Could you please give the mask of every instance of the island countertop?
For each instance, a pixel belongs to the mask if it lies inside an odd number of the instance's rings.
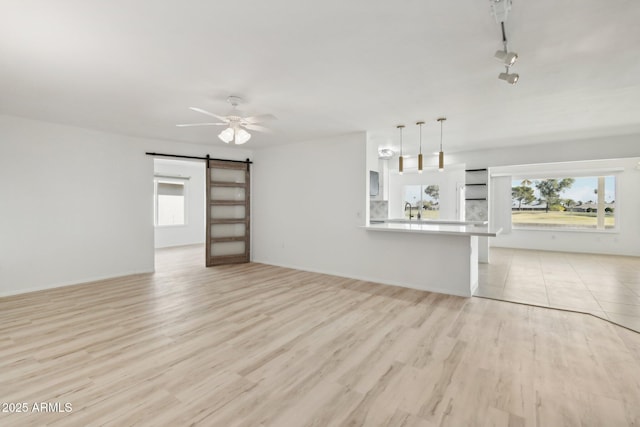
[[[432,234],[466,236],[496,237],[503,229],[491,230],[485,225],[457,224],[451,222],[443,223],[428,223],[425,221],[416,222],[412,223],[387,222],[379,223],[374,223],[363,226],[364,229],[373,231],[394,232]]]

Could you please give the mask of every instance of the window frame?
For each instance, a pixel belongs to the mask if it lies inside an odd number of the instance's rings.
[[[430,186],[437,186],[440,192],[440,183],[436,184],[407,184],[402,186],[403,199],[405,198],[406,192],[407,187],[421,187],[419,192],[420,196],[419,204],[423,207],[424,202],[429,200],[425,200],[425,196],[424,189]],[[438,209],[434,209],[431,211],[437,211],[437,218],[432,219],[436,220],[440,219],[440,209],[441,205],[440,202],[440,198],[438,198]],[[407,201],[404,201],[400,212],[405,212],[404,205]],[[422,208],[420,211],[424,211]]]
[[[620,234],[620,203],[618,199],[620,182],[618,170],[596,170],[591,171],[587,170],[558,172],[536,172],[525,174],[511,175],[511,181],[521,181],[525,179],[536,180],[551,179],[574,178],[583,178],[614,177],[615,181],[614,186],[615,195],[614,199],[615,203],[614,216],[614,227],[600,229],[596,228],[587,228],[559,226],[557,227],[548,227],[513,223],[513,213],[508,217],[511,222],[511,226],[512,230],[532,231],[563,232],[592,233]]]
[[[154,179],[154,210],[153,219],[155,228],[164,228],[187,227],[189,222],[188,219],[188,196],[189,192],[187,183],[189,182],[188,179],[168,177],[160,177],[156,176]],[[162,225],[158,224],[159,205],[158,188],[158,183],[178,184],[183,186],[183,204],[184,220],[182,224],[170,224]]]

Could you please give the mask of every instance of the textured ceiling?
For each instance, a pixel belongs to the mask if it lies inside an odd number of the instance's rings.
[[[489,13],[489,0],[375,2],[370,0],[172,1],[0,0],[0,113],[138,136],[217,145],[217,128],[175,128],[175,124],[208,120],[186,107],[196,106],[221,114],[229,109],[224,99],[232,93],[247,99],[242,109],[249,113],[272,113],[278,117],[271,134],[256,133],[244,148],[252,149],[358,131],[369,131],[384,144],[397,136],[395,124],[407,124],[406,138],[417,138],[415,120],[427,120],[422,140],[435,151],[440,132],[435,119],[443,114],[449,118],[445,125],[446,150],[453,151],[640,132],[640,1],[632,0],[515,1],[507,26],[510,47],[521,55],[514,69],[522,78],[515,87],[496,79],[502,68],[492,55],[502,45],[499,27]]]

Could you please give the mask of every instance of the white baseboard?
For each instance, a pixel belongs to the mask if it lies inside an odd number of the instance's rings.
[[[41,291],[82,284],[105,280],[140,274],[153,273],[153,269],[149,270],[145,270],[133,271],[118,273],[114,275],[98,276],[69,281],[67,282],[62,282],[51,284],[32,287],[17,289],[0,291],[0,298],[28,293]]]
[[[423,291],[445,294],[464,297],[472,297],[471,292],[468,296],[461,293],[452,292],[452,290],[448,288],[432,286],[420,287],[410,284],[386,280],[378,278],[366,276],[355,275],[348,273],[340,272],[336,271],[320,270],[312,268],[287,264],[276,263],[269,261],[253,259],[252,262],[260,263],[270,265],[315,273],[331,275],[346,278],[386,285],[406,288]]]

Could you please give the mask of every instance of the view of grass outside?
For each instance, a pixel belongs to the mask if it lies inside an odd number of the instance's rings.
[[[513,212],[512,213],[512,221],[513,225],[552,227],[592,228],[595,229],[597,226],[597,214],[579,213],[558,211],[545,213],[546,212]],[[613,214],[605,214],[605,228],[613,228],[615,225],[615,218]]]
[[[615,227],[615,176],[600,177],[593,176],[591,177],[580,177],[537,179],[521,179],[512,181],[512,223],[514,227],[557,228],[582,229],[610,229]]]

